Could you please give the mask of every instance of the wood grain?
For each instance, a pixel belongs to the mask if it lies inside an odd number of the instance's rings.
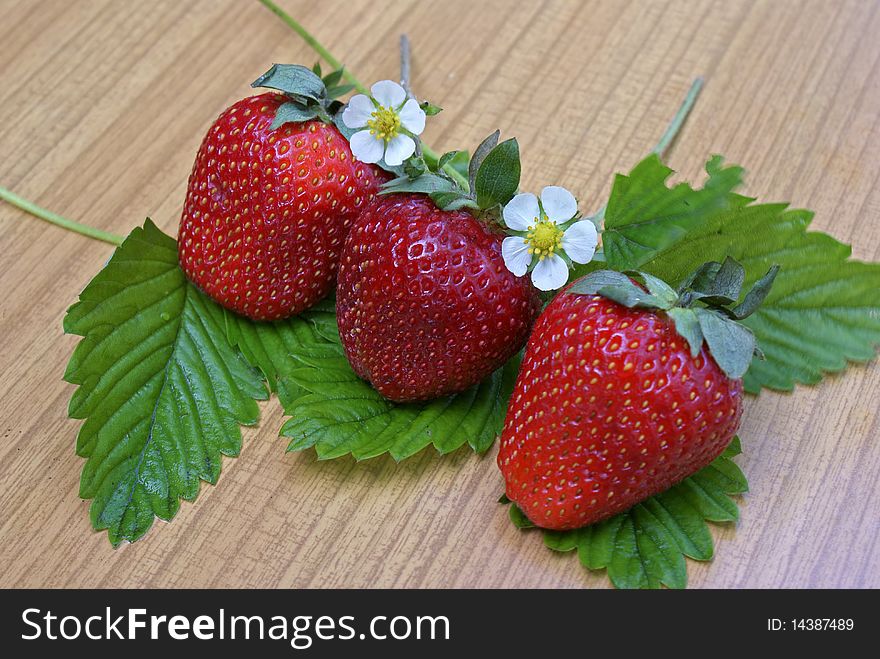
[[[554,182],[574,189],[587,206],[601,206],[615,171],[629,168],[655,142],[695,74],[707,75],[708,85],[669,162],[683,176],[698,177],[707,155],[718,152],[748,167],[748,193],[817,210],[814,226],[853,244],[856,258],[880,260],[880,5],[876,2],[703,0],[697,1],[484,2],[281,1],[364,81],[396,76],[396,35],[406,30],[414,41],[414,89],[447,109],[430,124],[426,141],[441,149],[472,145],[497,127],[519,138],[524,155],[524,189]],[[260,427],[247,431],[242,457],[226,461],[218,487],[204,485],[197,503],[185,504],[172,524],[158,523],[144,540],[115,551],[88,523],[88,504],[77,497],[81,461],[72,450],[79,423],[65,418],[72,387],[60,379],[77,339],[61,334],[62,314],[111,253],[111,247],[62,231],[2,205],[0,209],[0,435],[0,586],[462,587],[602,587],[607,578],[583,571],[572,556],[546,551],[537,535],[515,532],[496,500],[503,487],[492,454],[480,459],[465,449],[443,459],[427,451],[399,465],[388,459],[317,463],[313,453],[285,454],[278,402],[265,403]],[[69,217],[123,234],[148,215],[174,235],[192,160],[205,129],[226,105],[251,92],[247,84],[274,61],[311,63],[316,58],[288,28],[254,1],[0,1],[0,184]],[[880,587],[880,368],[874,363],[788,395],[767,393],[749,401],[741,434],[745,452],[740,461],[752,482],[738,526],[716,527],[717,555],[712,563],[688,564],[692,587]]]

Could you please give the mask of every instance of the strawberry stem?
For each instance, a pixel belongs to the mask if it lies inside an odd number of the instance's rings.
[[[87,237],[106,242],[118,246],[123,242],[124,237],[116,234],[97,229],[63,217],[37,205],[17,195],[8,189],[0,187],[0,199],[34,216],[61,227]]]
[[[275,14],[290,27],[322,58],[335,69],[343,69],[342,63],[338,60],[312,35],[299,23],[291,16],[271,0],[259,0],[263,5]],[[369,90],[347,70],[344,71],[342,76],[355,86],[358,92],[370,96]]]
[[[693,82],[685,98],[673,119],[662,136],[660,140],[651,152],[661,158],[670,147],[676,138],[690,113],[702,89],[704,82],[703,77],[697,77]]]
[[[657,156],[662,159],[666,152],[671,146],[680,132],[702,89],[704,82],[703,77],[697,77],[692,83],[686,96],[672,120],[656,145],[649,153]],[[607,208],[607,204],[589,218],[601,229]],[[593,259],[599,261],[605,261],[600,250]]]
[[[271,11],[290,27],[322,58],[335,69],[343,68],[341,62],[330,53],[322,44],[297,21],[271,0],[260,0],[258,1]],[[345,68],[343,76],[361,93],[370,96],[370,90]],[[461,185],[464,190],[468,190],[467,180],[449,164],[445,164],[443,170]],[[423,155],[428,160],[435,162],[439,160],[439,154],[427,145],[420,141]]]
[[[411,51],[409,37],[405,34],[401,34],[400,39],[400,62],[401,76],[400,83],[406,92],[409,98],[415,98],[410,85],[411,65]]]

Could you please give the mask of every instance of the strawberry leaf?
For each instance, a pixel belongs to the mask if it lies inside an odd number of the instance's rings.
[[[680,183],[671,188],[666,187],[666,181],[674,171],[664,165],[655,154],[641,161],[628,175],[617,174],[605,213],[605,229],[603,233],[604,253],[609,266],[619,270],[645,269],[640,266],[660,250],[674,244],[705,219],[706,215],[728,207],[731,193],[741,182],[742,168],[735,166],[723,167],[719,156],[713,157],[707,164],[706,169],[709,176],[702,189],[695,189],[686,183]]]
[[[519,185],[521,173],[520,153],[518,143],[515,138],[511,138],[493,147],[479,164],[474,181],[473,190],[477,204],[482,210],[505,204],[515,195]]]
[[[582,565],[589,570],[606,569],[611,582],[618,588],[685,588],[687,583],[686,557],[708,562],[714,554],[713,541],[706,522],[735,522],[738,518],[738,508],[731,496],[745,492],[749,489],[744,475],[732,459],[741,452],[739,439],[735,437],[724,453],[708,466],[665,492],[655,496],[614,517],[583,528],[569,531],[543,531],[545,545],[556,552],[576,551]],[[511,521],[518,529],[536,528],[515,504],[508,509]]]
[[[514,359],[483,382],[460,394],[421,403],[398,404],[386,400],[350,369],[340,342],[331,305],[326,303],[298,317],[274,323],[257,323],[227,313],[228,336],[250,363],[264,372],[290,418],[283,426],[281,434],[290,439],[288,450],[296,451],[314,447],[320,459],[336,458],[349,454],[360,460],[388,453],[396,460],[403,460],[431,444],[444,455],[467,443],[477,452],[486,452],[500,432],[518,368],[518,360]]]
[[[806,231],[813,214],[803,210],[788,210],[785,204],[751,204],[740,206],[708,218],[671,247],[660,252],[639,267],[671,282],[679,282],[683,274],[708,258],[721,260],[729,254],[746,268],[746,289],[757,283],[758,293],[767,295],[762,304],[741,322],[753,331],[765,359],[754,358],[744,378],[745,388],[757,394],[763,387],[790,391],[796,383],[814,384],[819,382],[825,373],[843,370],[849,361],[862,362],[871,360],[880,341],[880,264],[850,260],[851,248],[822,233]],[[769,294],[763,289],[762,278],[773,263],[781,266]],[[753,307],[753,301],[747,295],[740,307]],[[737,308],[737,313],[752,310]]]
[[[701,194],[681,184],[669,190],[664,183],[669,171],[652,156],[638,165],[628,176],[617,176],[607,215],[608,229],[604,235],[608,265],[619,270],[639,269],[677,286],[700,265],[712,259],[721,265],[729,255],[745,267],[744,281],[735,272],[734,283],[742,283],[748,293],[732,313],[738,318],[751,314],[741,322],[752,330],[765,359],[754,357],[744,378],[746,391],[757,393],[763,388],[791,391],[796,383],[817,384],[825,373],[844,370],[848,362],[865,362],[874,358],[880,339],[880,264],[851,261],[851,247],[823,233],[807,231],[814,214],[805,210],[791,210],[786,203],[758,204],[746,197],[729,193],[726,206],[705,190],[729,191],[735,182],[729,168],[718,170],[716,158],[709,163],[710,179]],[[669,209],[684,203],[693,211],[670,218]],[[638,223],[637,217],[649,218]]]
[[[65,332],[82,336],[65,372],[66,381],[79,385],[69,404],[69,416],[85,420],[77,438],[77,453],[87,459],[81,476],[80,497],[93,499],[89,513],[95,530],[106,529],[113,546],[142,537],[152,525],[155,516],[168,521],[177,513],[181,499],[195,500],[202,480],[216,484],[221,468],[221,455],[237,456],[242,445],[239,424],[255,424],[260,413],[254,399],[266,399],[267,392],[259,377],[226,341],[223,310],[187,281],[178,265],[176,244],[148,219],[142,228],[134,229],[98,275],[89,283],[64,319]]]

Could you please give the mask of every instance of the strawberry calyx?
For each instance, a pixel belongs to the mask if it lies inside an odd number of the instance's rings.
[[[573,284],[566,292],[570,294],[589,295],[600,295],[629,308],[640,308],[663,311],[673,320],[676,330],[687,342],[693,358],[699,354],[705,340],[708,350],[724,373],[732,379],[739,379],[745,374],[754,356],[763,357],[752,331],[740,321],[755,312],[768,294],[780,267],[774,264],[749,290],[740,300],[745,279],[745,268],[733,258],[728,257],[722,262],[709,262],[702,265],[684,280],[677,290],[659,278],[641,271],[626,271],[600,270],[590,273]]]
[[[326,123],[333,123],[333,117],[343,105],[336,98],[354,89],[352,84],[342,84],[343,68],[333,71],[322,78],[320,66],[317,64],[311,69],[301,65],[289,64],[273,64],[271,68],[250,84],[255,88],[267,88],[282,92],[288,100],[279,106],[270,128],[274,130],[288,122],[299,123],[318,119]]]
[[[428,195],[441,210],[468,210],[481,219],[500,221],[502,207],[516,195],[519,185],[521,170],[519,146],[515,137],[500,142],[500,131],[495,131],[478,146],[470,159],[466,151],[457,150],[445,153],[435,162],[414,158],[406,162],[396,178],[383,185],[380,195],[396,193],[411,193]],[[449,174],[450,165],[459,176]]]

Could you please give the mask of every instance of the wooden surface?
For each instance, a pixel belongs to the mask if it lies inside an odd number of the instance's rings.
[[[614,172],[632,166],[658,138],[693,77],[704,73],[709,84],[669,161],[684,176],[697,177],[708,154],[720,153],[748,168],[748,193],[817,210],[814,226],[854,244],[855,257],[880,260],[880,38],[880,5],[868,1],[506,2],[280,1],[366,82],[397,75],[396,36],[406,30],[414,41],[415,91],[447,109],[428,125],[427,141],[439,149],[472,146],[497,127],[519,138],[524,156],[524,189],[555,182],[574,190],[587,207],[603,203]],[[259,428],[246,431],[242,457],[226,461],[218,487],[204,485],[196,504],[185,504],[172,524],[158,522],[145,539],[113,551],[103,533],[91,532],[86,503],[77,497],[82,460],[72,450],[79,423],[65,418],[72,387],[60,379],[77,338],[61,334],[62,315],[113,249],[53,227],[0,203],[0,586],[563,587],[606,586],[605,574],[584,572],[573,556],[550,553],[537,535],[514,531],[496,500],[503,487],[492,453],[481,459],[465,449],[442,459],[428,450],[397,466],[386,457],[358,464],[348,458],[319,464],[311,452],[285,455],[278,401],[266,403]],[[0,0],[0,184],[67,216],[123,234],[149,214],[165,231],[175,235],[189,170],[203,132],[225,106],[252,92],[247,85],[273,61],[313,63],[315,56],[284,24],[254,1]],[[751,483],[738,526],[715,527],[716,559],[708,564],[689,563],[690,585],[700,587],[880,586],[880,368],[874,363],[788,395],[766,393],[747,402],[741,463]]]

